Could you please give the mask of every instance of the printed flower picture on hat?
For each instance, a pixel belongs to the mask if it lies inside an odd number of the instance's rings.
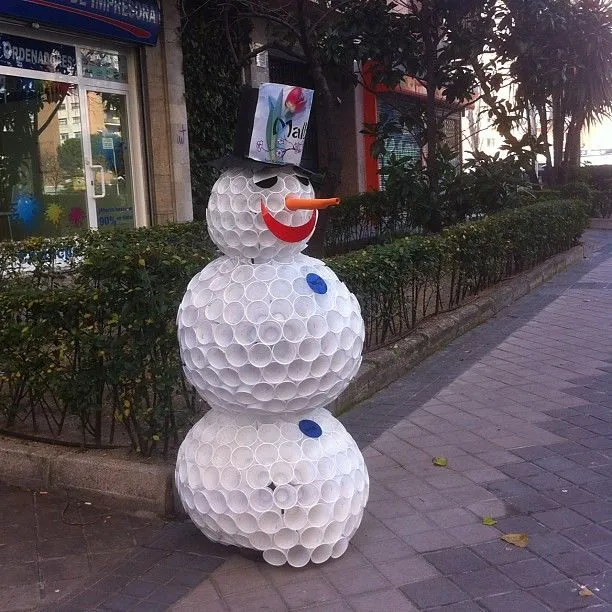
[[[271,83],[265,83],[260,86],[255,113],[248,157],[266,163],[300,165],[301,158],[308,125],[314,91],[305,88]]]

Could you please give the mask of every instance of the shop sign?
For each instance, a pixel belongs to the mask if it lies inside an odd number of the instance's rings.
[[[74,47],[45,41],[25,38],[0,33],[0,65],[32,70],[69,75],[76,74],[76,51]]]
[[[32,22],[44,23],[68,30],[85,32],[104,37],[106,36],[121,40],[155,46],[160,26],[160,10],[156,0],[1,0],[0,5],[0,13]]]

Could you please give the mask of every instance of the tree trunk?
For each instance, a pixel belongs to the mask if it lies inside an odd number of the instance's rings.
[[[318,126],[323,139],[326,161],[326,170],[324,179],[318,191],[321,197],[332,197],[336,195],[341,180],[342,160],[333,133],[333,117],[336,110],[334,98],[330,90],[328,81],[323,71],[322,65],[317,53],[315,42],[311,40],[309,20],[305,10],[305,0],[297,0],[297,10],[301,36],[300,43],[310,72],[313,79],[318,101],[317,107],[320,112],[317,117]],[[311,256],[320,257],[324,255],[324,238],[329,219],[324,210],[320,215],[316,230],[309,243],[308,252]]]
[[[556,186],[561,185],[564,181],[564,165],[563,161],[564,141],[565,132],[564,127],[564,116],[562,102],[559,95],[554,95],[552,102],[552,119],[553,141],[553,154],[554,158],[553,173],[553,179]]]
[[[436,105],[436,92],[438,79],[437,66],[438,35],[433,13],[423,5],[423,39],[426,58],[426,72],[425,76],[427,96],[425,113],[426,123],[426,170],[429,182],[429,196],[430,216],[427,228],[430,232],[439,233],[442,228],[442,222],[439,197],[439,170],[437,157],[438,147],[438,121]]]
[[[572,118],[567,133],[565,145],[564,158],[565,165],[567,169],[567,180],[576,180],[577,172],[580,166],[580,139],[582,128],[584,124],[584,113],[580,113]]]

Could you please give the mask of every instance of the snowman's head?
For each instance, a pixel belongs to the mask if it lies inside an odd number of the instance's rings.
[[[314,191],[306,173],[289,166],[265,166],[261,169],[233,168],[225,170],[213,186],[206,214],[209,234],[214,242],[226,255],[249,259],[258,263],[272,259],[290,259],[305,248],[308,240],[314,231],[317,219],[317,209],[339,203],[337,199],[320,200],[314,198]]]

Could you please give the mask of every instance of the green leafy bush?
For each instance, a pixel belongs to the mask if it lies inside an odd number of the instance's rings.
[[[51,435],[68,437],[93,446],[124,444],[145,455],[159,451],[167,453],[176,447],[181,429],[197,412],[194,395],[183,379],[176,335],[175,316],[189,279],[216,256],[203,224],[194,223],[125,231],[86,234],[75,238],[30,240],[24,243],[0,243],[0,426],[14,432],[51,431]],[[484,219],[451,227],[438,236],[410,236],[326,260],[360,301],[366,326],[366,348],[371,350],[408,334],[422,318],[458,306],[469,296],[574,245],[588,222],[585,204],[574,201],[550,201],[498,213]],[[74,250],[75,259],[60,271],[55,259],[68,247]],[[19,272],[19,259],[30,263],[30,273]]]
[[[356,295],[361,305],[366,326],[366,345],[369,350],[393,341],[409,332],[424,317],[457,307],[469,296],[573,246],[588,224],[587,206],[582,202],[557,200],[544,202],[506,211],[475,221],[454,226],[435,236],[411,236],[329,259],[327,263]]]
[[[193,407],[194,396],[183,381],[176,341],[175,314],[189,279],[214,257],[205,225],[193,223],[107,233],[92,232],[75,239],[36,240],[23,243],[2,243],[1,247],[4,272],[0,286],[0,412],[8,428],[20,430],[29,422],[29,430],[47,424],[53,435],[62,435],[68,430],[81,432],[82,441],[97,446],[116,443],[116,423],[123,423],[123,433],[133,448],[149,455],[161,440],[166,452],[176,436],[178,406],[186,416]],[[59,269],[53,255],[67,247],[74,248],[74,258],[66,271]],[[18,261],[26,259],[34,269],[26,274],[18,272]]]

